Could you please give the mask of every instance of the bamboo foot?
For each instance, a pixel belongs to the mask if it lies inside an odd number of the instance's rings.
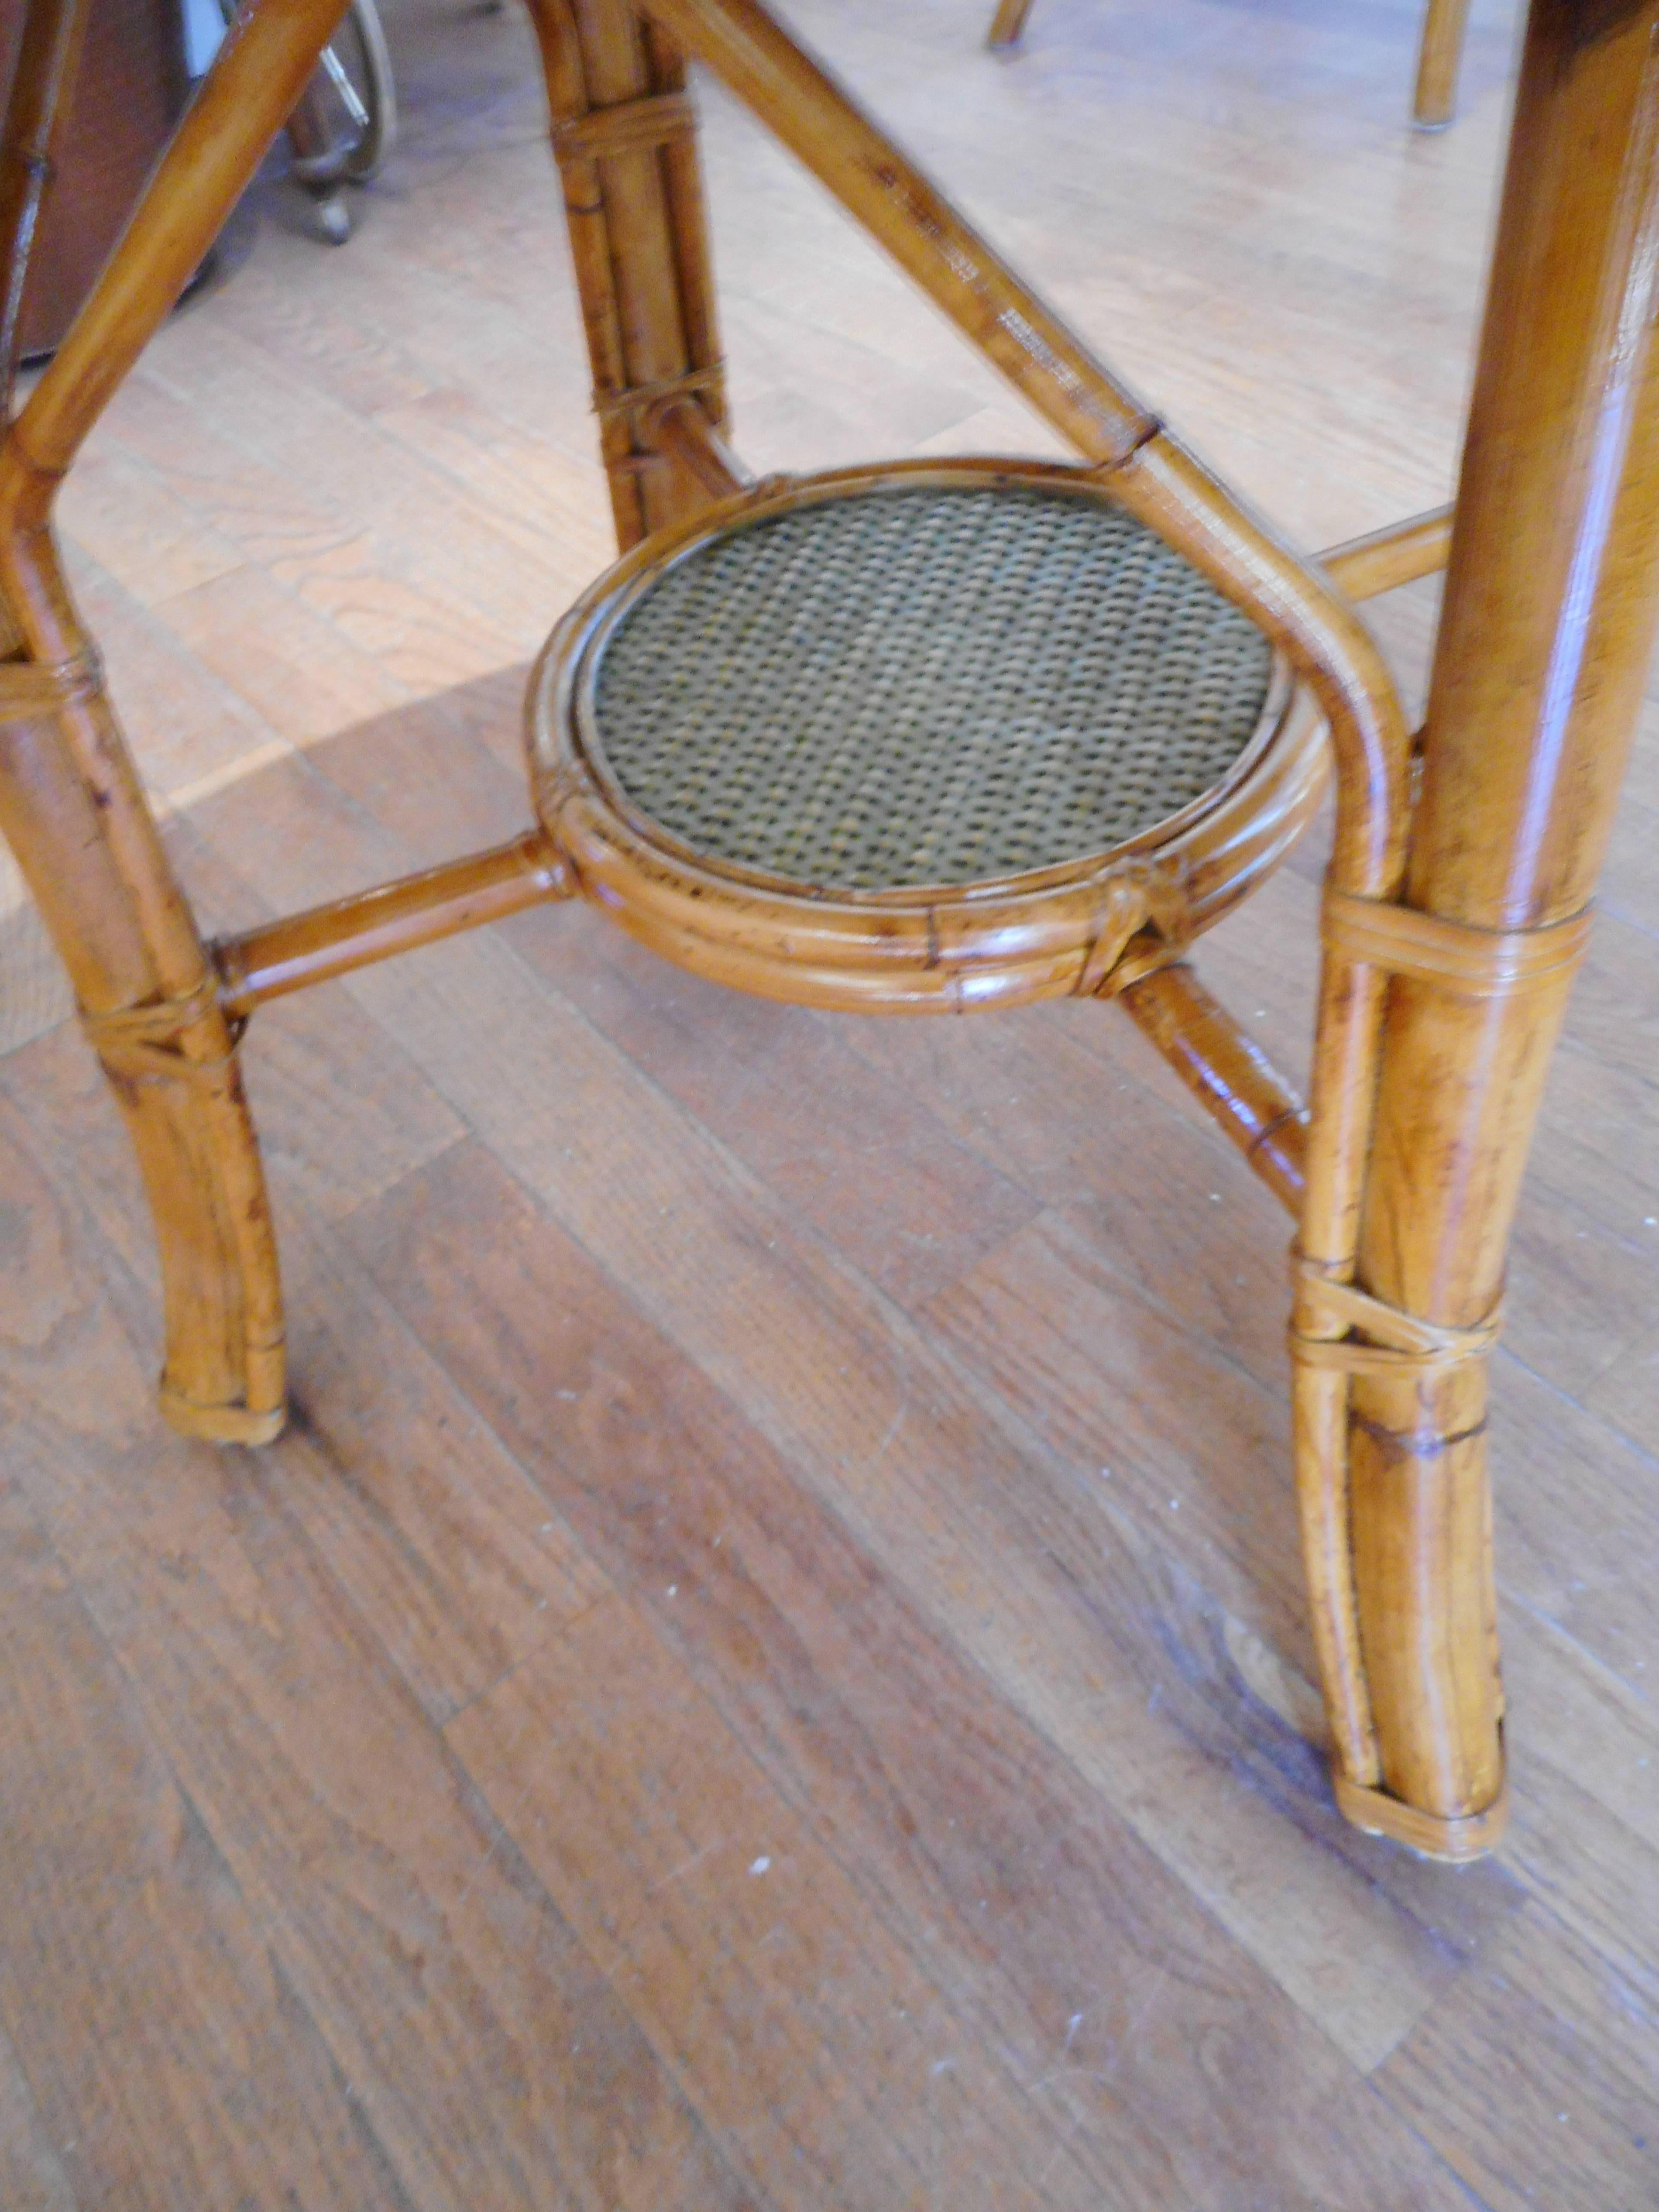
[[[1433,133],[1445,130],[1454,119],[1460,68],[1462,56],[1468,0],[1428,0],[1421,40],[1413,107],[1413,125],[1417,131]]]
[[[260,1155],[240,1077],[233,1032],[216,1001],[216,977],[205,972],[196,989],[183,997],[82,1018],[125,1118],[150,1202],[161,1272],[167,1353],[158,1395],[164,1419],[185,1437],[222,1443],[264,1443],[280,1433],[285,1416],[285,1353],[279,1273]]]
[[[1017,46],[1023,33],[1034,0],[1000,0],[988,39],[988,45],[993,52],[1007,52]]]
[[[1333,1769],[1333,1787],[1338,1808],[1349,1821],[1366,1833],[1385,1837],[1430,1858],[1449,1863],[1467,1863],[1488,1855],[1496,1848],[1505,1830],[1510,1808],[1507,1778],[1492,1803],[1478,1813],[1453,1818],[1434,1815],[1379,1790],[1353,1783],[1338,1769]]]
[[[283,1402],[264,1410],[243,1403],[205,1405],[193,1401],[173,1387],[164,1375],[159,1386],[158,1401],[162,1416],[179,1434],[192,1439],[222,1445],[260,1446],[275,1441],[285,1427],[287,1414]]]

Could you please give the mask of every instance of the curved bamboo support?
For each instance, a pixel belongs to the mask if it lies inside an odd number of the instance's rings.
[[[1536,0],[1431,706],[1409,911],[1404,905],[1410,740],[1390,677],[1351,601],[1442,565],[1448,517],[1425,516],[1303,561],[1166,433],[753,0],[534,0],[619,535],[625,546],[748,486],[721,436],[726,410],[683,51],[711,64],[1081,454],[1097,484],[1179,549],[1273,636],[1328,720],[1339,792],[1310,1116],[1183,968],[1158,966],[1124,986],[1131,1012],[1300,1218],[1294,1334],[1298,1482],[1310,1584],[1344,1808],[1354,1819],[1451,1856],[1487,1848],[1503,1814],[1481,1418],[1502,1253],[1529,1121],[1577,948],[1659,599],[1644,490],[1659,470],[1659,407],[1649,388],[1659,203],[1657,0],[1582,28],[1575,0]],[[307,76],[343,0],[251,0],[81,319],[0,449],[0,589],[14,659],[0,666],[0,812],[73,975],[86,1022],[131,1125],[161,1235],[169,1328],[163,1404],[192,1433],[252,1439],[275,1432],[283,1406],[280,1301],[259,1163],[236,1067],[234,1021],[267,998],[574,887],[541,836],[245,934],[210,963],[170,871],[60,571],[49,527],[53,492],[99,411],[191,272]],[[10,165],[0,185],[11,307],[80,0],[34,0],[29,80],[13,104]],[[1605,173],[1573,167],[1573,149],[1595,136],[1622,151]],[[1066,972],[1093,988],[1092,949]]]
[[[222,1442],[264,1443],[282,1427],[283,1395],[282,1310],[276,1257],[258,1157],[233,1044],[189,911],[173,878],[118,727],[91,662],[71,660],[63,673],[14,661],[0,670],[0,820],[73,981],[85,1024],[127,1121],[151,1204],[161,1260],[167,1349],[161,1389],[164,1413],[184,1432]],[[32,582],[45,599],[50,541],[40,541]]]
[[[1616,802],[1659,617],[1659,548],[1652,522],[1659,467],[1659,0],[1610,11],[1567,0],[1534,0],[1528,25],[1430,700],[1405,918],[1392,917],[1389,996],[1361,1239],[1362,1277],[1381,1301],[1441,1328],[1475,1333],[1496,1310],[1518,1182]],[[1504,1762],[1486,1471],[1486,1364],[1473,1336],[1466,1357],[1418,1369],[1357,1373],[1352,1390],[1352,1535],[1359,1619],[1382,1753],[1382,1794],[1352,1804],[1364,1823],[1421,1843],[1420,1814],[1437,1822],[1448,1852],[1484,1847],[1501,1812]]]
[[[55,489],[101,409],[195,270],[300,90],[341,9],[341,0],[250,0],[156,173],[119,246],[53,362],[0,446],[0,591],[13,658],[0,671],[0,820],[71,975],[85,1022],[127,1121],[148,1190],[161,1250],[167,1341],[161,1401],[167,1418],[185,1433],[219,1441],[264,1442],[283,1425],[283,1369],[280,1288],[263,1176],[229,1026],[216,1000],[216,981],[167,860],[60,568],[50,523]],[[19,81],[8,123],[7,296],[21,290],[32,207],[16,184],[20,167],[36,178],[42,115],[62,110],[63,71]],[[39,71],[62,42],[32,24],[25,46]]]

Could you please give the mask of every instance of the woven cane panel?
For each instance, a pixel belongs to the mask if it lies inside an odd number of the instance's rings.
[[[822,889],[877,890],[1000,878],[1098,854],[1177,813],[1223,779],[1256,730],[1270,682],[1271,648],[1254,626],[1143,525],[1091,498],[1036,489],[927,488],[849,495],[732,531],[674,563],[645,589],[603,647],[594,694],[593,726],[609,770],[640,813],[702,854]]]

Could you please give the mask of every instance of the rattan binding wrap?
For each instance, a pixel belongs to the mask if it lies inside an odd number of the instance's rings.
[[[1152,532],[1112,505],[1054,489],[933,487],[864,492],[772,516],[697,546],[655,575],[623,610],[600,651],[583,732],[592,755],[635,811],[699,854],[809,888],[869,890],[1009,878],[1104,852],[1181,812],[1224,779],[1258,731],[1272,677],[1273,650],[1255,626]]]
[[[102,1013],[80,1011],[82,1030],[110,1071],[134,1077],[201,1082],[219,1079],[232,1063],[236,1031],[233,1031],[229,1050],[204,1056],[192,1056],[180,1048],[182,1032],[213,1014],[219,1002],[219,978],[210,973],[189,994]]]

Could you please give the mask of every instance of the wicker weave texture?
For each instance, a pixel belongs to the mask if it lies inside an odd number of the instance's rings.
[[[1271,678],[1271,647],[1252,623],[1143,525],[1091,496],[1022,488],[928,488],[859,493],[735,528],[689,553],[648,584],[602,645],[594,687],[592,736],[608,769],[636,811],[701,854],[815,888],[873,890],[1003,878],[1101,853],[1176,814],[1223,779],[1257,729]]]

